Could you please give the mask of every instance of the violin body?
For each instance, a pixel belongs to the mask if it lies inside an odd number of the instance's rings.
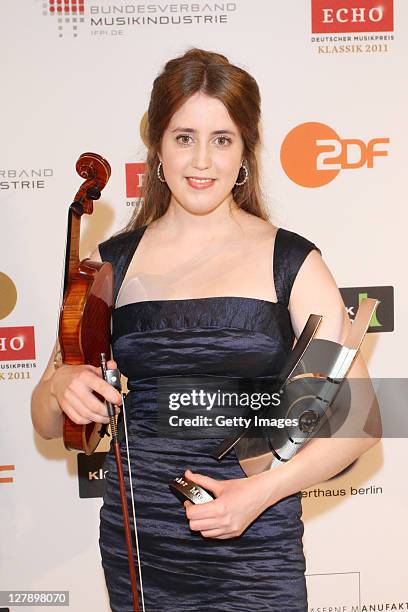
[[[110,356],[110,321],[113,304],[113,275],[111,263],[106,262],[102,263],[85,260],[79,263],[77,272],[68,282],[64,297],[64,301],[60,316],[59,330],[62,362],[71,365],[89,364],[96,367],[100,366],[100,356],[102,352]],[[74,424],[65,414],[63,437],[66,448],[70,450],[82,450],[88,455],[94,452],[101,439],[106,433],[106,425],[91,423],[87,425]],[[61,336],[65,340],[61,344]]]
[[[79,261],[79,250],[81,218],[83,214],[93,214],[93,201],[98,199],[111,174],[110,164],[102,157],[94,153],[84,153],[79,158],[76,164],[77,173],[85,180],[76,194],[73,202],[69,207],[63,295],[63,301],[60,313],[58,336],[62,363],[70,365],[90,364],[96,367],[100,366],[101,353],[110,356],[110,321],[113,304],[113,271],[110,263],[94,262],[88,259]],[[74,424],[64,412],[63,440],[67,449],[84,451],[88,455],[94,452],[98,444],[107,432],[107,426],[96,423],[85,425]]]

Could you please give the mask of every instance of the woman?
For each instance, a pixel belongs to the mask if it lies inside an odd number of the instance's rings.
[[[161,377],[176,375],[208,375],[251,378],[276,376],[311,312],[325,316],[317,336],[340,342],[346,338],[350,324],[336,285],[316,246],[299,235],[273,226],[265,212],[258,181],[260,98],[257,83],[247,72],[230,64],[224,56],[194,48],[178,58],[169,61],[154,83],[148,113],[148,153],[144,203],[125,231],[100,245],[91,258],[111,261],[114,267],[116,307],[113,313],[113,355],[122,373],[128,377],[127,415],[146,611],[150,612],[204,609],[216,611],[249,610],[301,612],[307,610],[302,533],[300,491],[338,473],[375,443],[375,439],[314,439],[283,467],[246,478],[233,452],[219,463],[209,457],[217,442],[208,438],[188,440],[170,439],[156,435],[157,391]],[[98,369],[91,366],[64,366],[54,371],[52,358],[32,398],[33,425],[44,438],[61,436],[63,411],[76,423],[108,422],[105,406],[91,394],[96,391],[113,403],[120,404],[119,394],[102,380]],[[122,612],[132,609],[116,477],[111,454],[107,458],[108,480],[101,515],[100,545],[112,610]],[[199,506],[186,502],[184,508],[168,489],[168,482],[188,468],[185,475],[214,494],[215,500]],[[367,376],[363,361],[358,357],[350,376]]]

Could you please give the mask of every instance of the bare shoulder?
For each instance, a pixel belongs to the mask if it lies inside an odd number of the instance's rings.
[[[275,238],[278,228],[268,220],[265,220],[252,214],[242,211],[243,214],[238,218],[238,222],[243,232],[250,238],[256,240],[270,240]]]
[[[312,250],[307,256],[300,268],[293,285],[289,303],[289,310],[296,337],[301,332],[310,314],[318,314],[323,316],[323,320],[319,328],[317,336],[323,338],[339,342],[344,340],[350,328],[350,322],[340,293],[334,278],[331,272],[318,251]]]

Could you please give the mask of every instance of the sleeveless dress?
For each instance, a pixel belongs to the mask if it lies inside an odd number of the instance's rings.
[[[127,423],[145,606],[146,612],[249,612],[254,610],[280,612],[307,612],[305,561],[302,544],[303,529],[300,493],[285,498],[266,510],[237,538],[217,540],[190,530],[183,506],[167,486],[176,476],[182,476],[186,468],[220,480],[246,477],[233,451],[220,462],[210,457],[221,439],[170,439],[156,434],[157,388],[161,377],[177,375],[189,376],[204,375],[251,378],[277,375],[293,345],[294,335],[288,309],[290,291],[298,271],[308,253],[318,247],[298,234],[279,228],[275,241],[273,269],[277,303],[249,297],[217,297],[144,301],[126,304],[112,311],[112,350],[119,369],[128,379],[129,392],[126,398]],[[106,457],[107,480],[100,516],[100,549],[112,612],[129,612],[133,610],[119,494],[113,454],[111,450]],[[147,227],[143,227],[114,237],[99,245],[102,261],[111,261],[114,271],[116,297],[137,245]],[[124,460],[124,472],[128,490],[127,462]],[[122,457],[126,456],[122,439]]]

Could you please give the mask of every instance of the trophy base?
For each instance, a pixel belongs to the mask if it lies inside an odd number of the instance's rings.
[[[169,485],[169,487],[174,494],[183,502],[188,500],[195,504],[203,504],[214,500],[216,498],[208,491],[183,475],[184,476],[175,478]]]

